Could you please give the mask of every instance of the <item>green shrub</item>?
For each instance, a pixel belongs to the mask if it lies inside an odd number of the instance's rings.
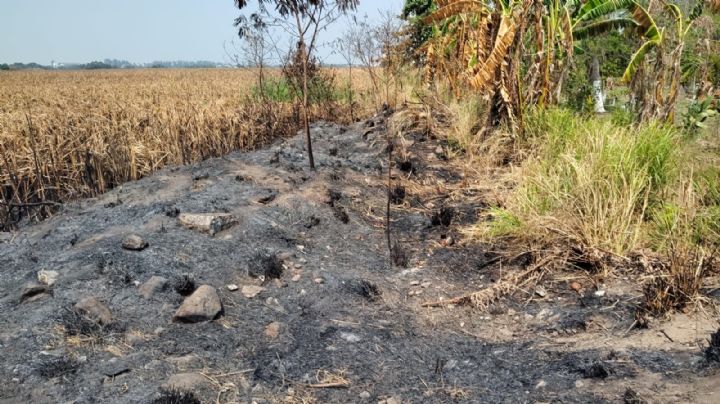
[[[252,87],[251,94],[256,98],[265,98],[277,102],[290,102],[295,101],[296,97],[300,98],[302,93],[301,89],[291,86],[288,80],[284,78],[268,77],[263,80],[261,87],[258,83]],[[334,101],[343,100],[348,98],[347,88],[341,89],[336,89],[333,84],[332,80],[328,80],[323,76],[315,76],[309,81],[308,90],[309,101],[311,105]]]
[[[537,150],[536,155],[525,163],[521,169],[520,183],[506,204],[507,212],[496,216],[502,218],[498,223],[482,224],[490,227],[484,234],[492,235],[498,233],[493,227],[525,235],[530,234],[541,238],[548,230],[566,235],[586,245],[599,247],[620,253],[636,248],[646,237],[646,222],[648,210],[653,206],[662,206],[668,187],[676,178],[680,138],[674,128],[653,124],[627,128],[614,125],[610,120],[599,118],[578,118],[567,110],[551,109],[538,112],[528,117],[527,148]]]

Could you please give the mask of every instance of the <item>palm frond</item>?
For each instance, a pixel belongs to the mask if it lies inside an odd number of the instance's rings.
[[[457,0],[439,8],[431,14],[426,17],[421,21],[426,24],[430,24],[445,20],[459,14],[472,12],[482,14],[488,12],[484,2],[473,0]]]
[[[575,29],[573,32],[574,37],[580,40],[600,34],[605,33],[622,28],[636,29],[641,26],[634,19],[628,18],[613,18],[599,21],[584,25]]]

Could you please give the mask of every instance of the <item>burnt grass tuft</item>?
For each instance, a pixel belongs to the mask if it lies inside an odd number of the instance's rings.
[[[83,336],[97,338],[101,338],[107,333],[118,329],[118,326],[112,324],[108,325],[102,325],[90,319],[74,309],[70,308],[66,308],[60,316],[59,322],[63,327],[66,335],[71,336]]]
[[[334,206],[333,207],[333,213],[336,219],[337,219],[344,224],[347,224],[349,221],[349,216],[343,207],[336,205]]]
[[[601,362],[594,362],[589,366],[585,367],[582,371],[584,379],[585,378],[600,379],[604,379],[608,377],[611,373],[607,366]]]
[[[68,356],[63,356],[55,358],[49,359],[41,362],[36,369],[37,373],[42,377],[49,379],[74,373],[76,372],[80,365],[78,361]]]
[[[406,196],[406,191],[405,187],[398,185],[391,190],[390,197],[392,203],[398,205],[396,204],[401,204],[404,200]]]
[[[644,404],[647,402],[646,401],[642,399],[640,395],[633,389],[629,387],[628,387],[625,392],[623,396],[623,402],[626,404]]]
[[[454,209],[452,207],[448,207],[442,206],[438,211],[434,212],[431,218],[431,222],[432,226],[450,226],[452,220],[455,213]]]
[[[400,170],[407,173],[411,173],[415,170],[414,169],[412,161],[408,159],[409,160],[401,160],[397,162],[397,165]]]
[[[257,278],[263,276],[266,280],[271,279],[278,279],[282,276],[283,272],[282,262],[275,253],[261,252],[255,255],[248,264],[248,275]]]
[[[394,243],[392,247],[391,254],[391,258],[393,265],[403,268],[407,267],[409,262],[408,256],[406,252],[398,243]]]
[[[314,227],[319,225],[321,221],[318,217],[312,215],[306,219],[304,225],[305,228],[310,229]]]
[[[361,279],[352,279],[348,281],[345,286],[347,290],[368,300],[369,301],[375,301],[382,293],[377,285],[367,280]]]
[[[183,274],[178,276],[173,279],[172,286],[175,291],[182,296],[188,296],[194,292],[196,288],[195,282],[191,275]]]
[[[160,389],[160,396],[154,399],[150,404],[201,404],[201,401],[197,398],[193,392],[188,391],[184,391],[172,389]]]
[[[349,217],[347,213],[344,208],[336,203],[342,198],[342,194],[340,191],[333,189],[328,189],[327,194],[326,203],[332,208],[334,216],[337,219],[341,222],[345,224],[349,223]]]
[[[328,189],[327,194],[327,202],[330,206],[334,206],[335,202],[339,201],[342,197],[342,193],[340,191],[333,189]]]
[[[720,328],[715,333],[711,334],[710,342],[709,346],[705,349],[705,359],[711,363],[720,364]]]

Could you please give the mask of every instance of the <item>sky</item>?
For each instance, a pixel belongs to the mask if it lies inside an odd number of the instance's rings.
[[[242,12],[234,7],[234,0],[0,0],[0,63],[29,62],[49,64],[53,61],[65,63],[79,63],[106,59],[118,59],[138,63],[178,60],[205,60],[217,62],[230,62],[224,49],[224,44],[237,39],[233,20]],[[370,20],[378,18],[380,12],[389,11],[399,14],[404,0],[360,0],[358,16],[367,15]],[[323,34],[322,41],[329,42],[343,32],[349,22],[346,18],[342,18]],[[319,50],[326,63],[341,63],[342,59],[330,55],[329,49]],[[257,0],[249,0],[253,6]],[[252,7],[243,13],[250,13]]]

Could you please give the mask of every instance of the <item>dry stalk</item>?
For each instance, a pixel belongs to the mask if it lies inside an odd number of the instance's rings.
[[[532,281],[537,272],[544,268],[556,258],[549,256],[525,270],[519,273],[514,273],[507,275],[489,288],[478,291],[450,299],[423,303],[421,307],[436,307],[451,304],[470,304],[484,310],[493,302],[503,297],[511,294],[518,289]]]

